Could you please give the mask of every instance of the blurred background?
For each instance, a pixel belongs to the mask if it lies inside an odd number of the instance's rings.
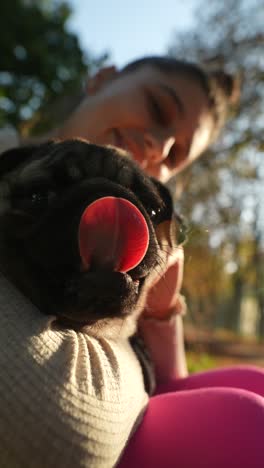
[[[82,95],[85,79],[103,65],[114,64],[120,67],[140,56],[152,54],[165,54],[198,62],[209,68],[221,68],[239,75],[243,84],[240,105],[235,119],[230,121],[216,145],[197,163],[177,177],[177,209],[181,211],[189,222],[189,240],[186,246],[186,263],[184,289],[189,307],[186,323],[186,340],[190,369],[194,370],[236,362],[249,362],[264,365],[264,112],[264,0],[187,0],[180,2],[173,0],[150,0],[127,2],[119,0],[67,0],[0,0],[0,126],[13,125],[24,135],[42,133],[58,124],[76,104]]]

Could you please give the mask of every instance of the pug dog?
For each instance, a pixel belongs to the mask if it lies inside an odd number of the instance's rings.
[[[54,315],[62,325],[74,327],[92,326],[116,319],[123,321],[127,316],[138,315],[144,304],[144,293],[155,275],[162,274],[163,254],[168,248],[177,248],[183,232],[183,226],[179,217],[174,217],[172,199],[167,189],[156,180],[145,175],[126,153],[113,147],[101,147],[82,140],[52,141],[40,145],[11,149],[0,156],[0,270],[42,313]],[[122,268],[117,265],[113,245],[113,233],[102,233],[106,228],[116,230],[116,224],[106,220],[108,208],[100,212],[98,200],[107,200],[106,204],[118,200],[130,207],[126,213],[132,220],[134,216],[144,231],[133,240],[137,251],[137,243],[146,232],[148,237],[139,261]],[[82,228],[83,220],[86,215],[94,220],[90,207],[97,210],[95,217],[103,218],[102,226],[95,221],[95,231],[87,242],[95,245],[88,254],[82,255],[80,243],[80,233],[83,229],[82,237],[90,236],[89,223]],[[134,228],[126,225],[125,217],[119,227],[126,230],[125,235],[129,237]],[[141,215],[145,219],[139,221]]]

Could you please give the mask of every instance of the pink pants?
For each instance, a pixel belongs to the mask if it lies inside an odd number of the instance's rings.
[[[192,375],[186,378],[169,382],[158,388],[155,396],[150,399],[148,409],[140,426],[130,441],[117,468],[264,468],[264,369],[251,366],[241,366],[232,368],[220,369]]]

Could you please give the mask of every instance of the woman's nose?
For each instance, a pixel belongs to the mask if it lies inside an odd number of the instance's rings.
[[[151,134],[152,133],[145,133],[144,137],[145,149],[145,155],[147,160],[149,164],[157,164],[167,158],[169,153],[172,146],[175,142],[175,137],[169,136],[164,137]]]

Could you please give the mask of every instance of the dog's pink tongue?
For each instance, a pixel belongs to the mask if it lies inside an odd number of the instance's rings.
[[[97,200],[89,205],[84,211],[82,215],[79,227],[79,246],[83,267],[87,270],[91,263],[98,266],[120,272],[127,272],[139,264],[144,257],[148,248],[149,238],[149,232],[146,220],[138,208],[126,199],[108,196]]]

